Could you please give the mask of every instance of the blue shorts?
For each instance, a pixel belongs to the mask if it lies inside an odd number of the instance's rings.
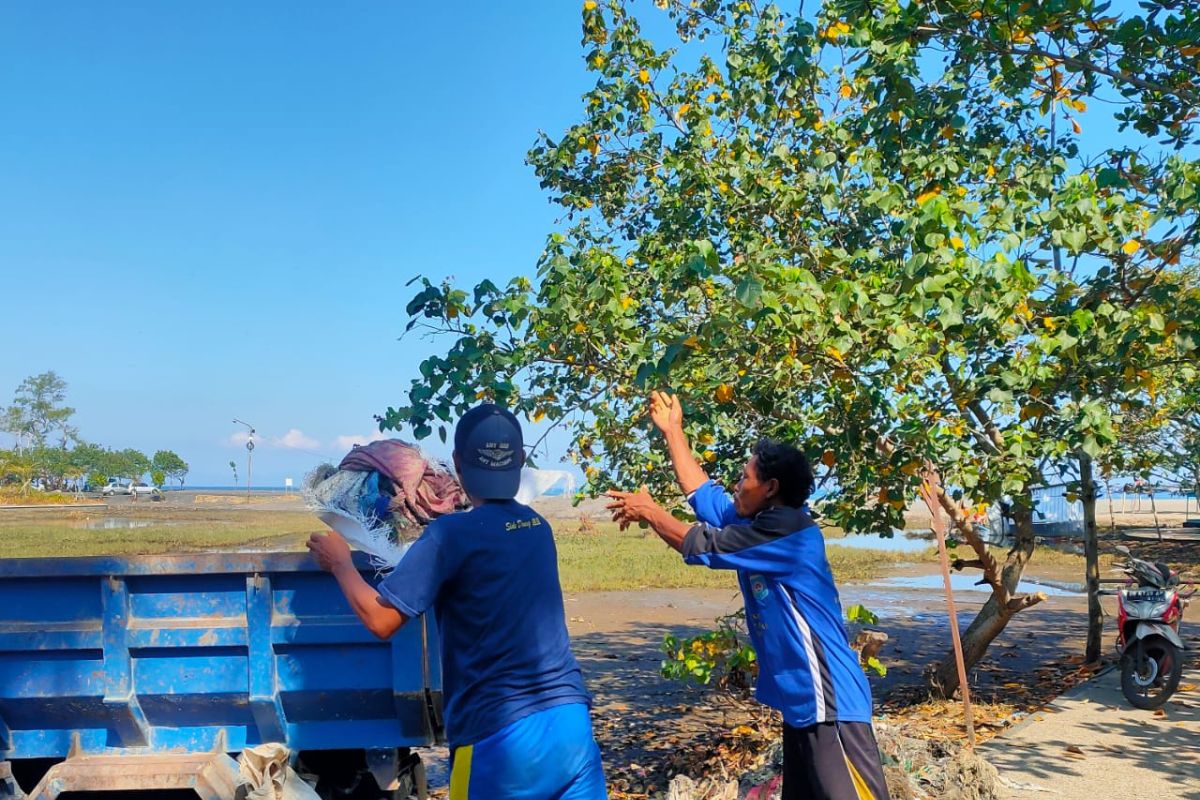
[[[457,747],[453,750],[449,800],[604,800],[607,796],[599,749],[594,739],[588,707],[582,704],[573,703],[554,707],[525,717],[474,744]]]

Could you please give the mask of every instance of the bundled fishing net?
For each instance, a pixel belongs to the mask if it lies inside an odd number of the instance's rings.
[[[390,569],[400,560],[410,541],[435,517],[467,507],[468,498],[449,466],[429,457],[416,446],[397,440],[383,440],[352,449],[336,468],[328,464],[320,465],[305,478],[303,492],[306,502],[326,524],[340,533],[355,547],[370,554],[375,565],[381,569]]]

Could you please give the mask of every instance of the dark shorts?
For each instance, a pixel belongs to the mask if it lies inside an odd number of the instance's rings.
[[[888,793],[875,737],[870,723],[830,722],[799,728],[784,725],[783,800],[888,800]]]

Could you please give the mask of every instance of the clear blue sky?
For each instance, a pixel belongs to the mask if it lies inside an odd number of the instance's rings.
[[[177,450],[192,466],[190,484],[228,484],[230,458],[245,462],[234,416],[257,425],[256,484],[276,484],[346,450],[345,437],[372,434],[374,413],[405,401],[404,391],[430,346],[413,338],[398,344],[409,277],[453,275],[465,283],[530,273],[557,216],[523,159],[539,128],[556,135],[581,115],[580,95],[593,83],[582,63],[580,3],[568,0],[533,3],[265,2],[165,3],[124,1],[116,3],[6,3],[0,11],[0,322],[5,354],[0,363],[0,406],[26,376],[53,369],[66,379],[83,438],[110,446]],[[1085,121],[1099,146],[1115,136],[1111,121]],[[655,39],[667,21],[646,2],[646,21]]]
[[[464,279],[530,274],[556,215],[523,159],[539,128],[557,133],[580,115],[579,95],[591,84],[581,59],[579,3],[510,3],[78,2],[6,4],[0,14],[0,267],[5,358],[0,363],[0,406],[23,378],[52,368],[66,379],[83,438],[111,446],[177,450],[192,466],[189,484],[231,483],[228,461],[245,453],[229,440],[234,416],[255,424],[265,441],[255,452],[256,482],[279,485],[287,474],[297,478],[323,454],[340,455],[337,437],[371,433],[372,414],[399,403],[426,345],[411,339],[399,344],[407,279],[419,273]]]

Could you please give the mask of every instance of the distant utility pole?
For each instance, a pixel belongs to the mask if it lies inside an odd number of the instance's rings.
[[[253,439],[256,430],[250,424],[235,418],[233,422],[247,427],[248,431],[248,438],[246,443],[247,455],[247,475],[246,494],[248,500],[251,494],[252,478],[252,456],[255,445]]]

